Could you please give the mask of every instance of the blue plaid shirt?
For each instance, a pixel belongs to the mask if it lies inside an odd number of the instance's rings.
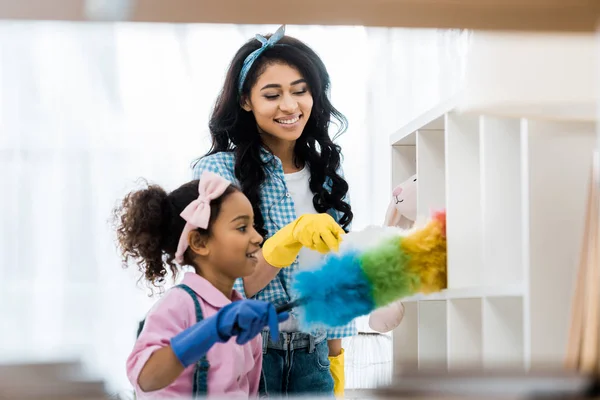
[[[259,207],[264,219],[264,227],[268,232],[265,240],[286,225],[292,222],[297,218],[293,200],[288,192],[282,164],[278,158],[263,148],[261,152],[261,157],[266,166],[265,180],[261,188]],[[292,265],[281,270],[278,274],[266,287],[256,294],[253,298],[270,302],[277,306],[293,300],[287,289],[292,279],[292,275],[298,268],[297,258]],[[203,171],[211,171],[238,185],[240,184],[234,175],[235,158],[233,152],[222,152],[202,158],[195,166],[193,172],[194,179],[199,179]],[[327,330],[327,339],[337,339],[357,334],[355,322],[351,321],[348,325]],[[245,292],[242,278],[235,282],[234,288],[245,297]],[[336,210],[328,211],[337,222],[343,214]],[[349,196],[346,196],[345,201],[349,201]]]

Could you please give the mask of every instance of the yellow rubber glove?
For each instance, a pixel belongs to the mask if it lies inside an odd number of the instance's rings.
[[[338,250],[344,231],[334,219],[328,214],[323,213],[319,214],[306,214],[299,217],[294,221],[281,229],[271,237],[265,241],[262,250],[264,258],[270,265],[281,268],[289,266],[293,262],[303,246],[324,254],[329,252]]]
[[[343,348],[338,356],[329,356],[330,366],[330,371],[333,378],[334,384],[334,395],[339,398],[344,397],[345,380],[344,361],[344,350]]]

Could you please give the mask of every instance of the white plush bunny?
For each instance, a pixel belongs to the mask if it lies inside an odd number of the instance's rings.
[[[416,219],[417,209],[417,177],[414,175],[393,189],[391,200],[386,215],[384,225],[390,227],[410,228]],[[385,306],[375,310],[369,315],[369,327],[374,330],[383,333],[388,332],[396,328],[402,321],[404,314],[405,308],[401,301],[395,301]]]
[[[389,332],[396,328],[401,322],[404,315],[405,307],[401,301],[396,301],[375,310],[369,315],[369,327],[374,330],[381,333]]]
[[[396,226],[404,228],[411,227],[416,219],[417,211],[417,176],[415,174],[399,185],[393,190],[391,199],[386,213],[384,225],[389,226]]]

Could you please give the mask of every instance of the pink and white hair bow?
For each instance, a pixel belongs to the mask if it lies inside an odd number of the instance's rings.
[[[183,256],[189,245],[188,238],[191,231],[198,228],[207,229],[210,219],[211,208],[210,205],[211,201],[221,196],[230,185],[232,183],[217,174],[208,171],[204,171],[200,177],[198,189],[199,195],[197,199],[192,201],[181,213],[180,215],[186,222],[178,243],[177,251],[175,255],[175,261],[181,264],[183,261]]]

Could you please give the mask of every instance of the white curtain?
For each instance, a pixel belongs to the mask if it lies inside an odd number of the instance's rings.
[[[111,210],[124,193],[137,187],[140,176],[171,190],[191,178],[190,163],[208,150],[207,121],[230,59],[238,47],[257,32],[273,32],[276,26],[61,23],[55,22],[4,22],[0,26],[0,270],[3,288],[0,292],[0,362],[32,360],[83,359],[91,373],[106,380],[112,393],[129,390],[123,365],[134,341],[137,324],[153,301],[137,282],[138,272],[120,267],[110,222]],[[350,130],[338,140],[345,153],[345,171],[350,184],[355,216],[354,229],[383,221],[389,188],[389,134],[402,123],[453,92],[459,85],[468,37],[465,33],[353,27],[288,26],[287,33],[308,42],[322,57],[331,74],[333,103],[349,118]],[[361,369],[373,359],[373,350],[348,342],[347,369]],[[380,378],[349,372],[348,387],[367,387]],[[383,360],[390,364],[391,344],[377,344]]]

